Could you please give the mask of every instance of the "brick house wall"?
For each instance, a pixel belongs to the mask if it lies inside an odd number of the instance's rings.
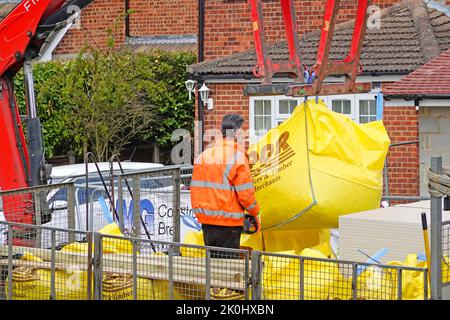
[[[130,15],[130,35],[135,36],[178,35],[192,35],[197,33],[197,0],[129,0],[130,9],[136,10],[136,12]],[[78,52],[80,48],[88,42],[102,48],[106,48],[107,34],[107,30],[118,21],[118,29],[116,35],[116,45],[117,47],[124,43],[125,39],[125,20],[123,17],[125,10],[125,0],[96,0],[82,10],[80,23],[81,29],[73,29],[69,30],[53,54],[60,55],[73,54]]]
[[[130,0],[130,8],[137,11],[130,15],[130,35],[135,36],[162,35],[191,35],[197,33],[198,11],[197,0],[145,0]]]
[[[80,29],[73,28],[68,31],[53,54],[58,55],[75,54],[87,43],[97,46],[101,48],[106,48],[108,36],[106,30],[112,27],[117,20],[125,12],[124,1],[110,0],[95,0],[82,10],[80,22]],[[124,23],[119,23],[117,33],[115,34],[116,46],[118,46],[125,41],[125,27]]]
[[[252,33],[249,9],[247,1],[241,0],[207,0],[205,9],[206,13],[205,20],[205,60],[209,60],[228,55],[253,48],[253,37]],[[301,0],[296,0],[295,3],[299,34],[303,34],[309,32],[317,30],[321,25],[327,0],[313,0],[309,1]],[[267,42],[271,43],[279,41],[284,39],[284,28],[279,0],[267,0],[262,2],[267,36]],[[342,0],[339,18],[339,22],[354,19],[358,1],[352,0]],[[399,0],[373,0],[371,4],[379,6],[382,9],[393,4],[400,2]]]
[[[208,86],[211,90],[210,94],[214,101],[214,106],[213,110],[204,109],[204,145],[207,146],[213,139],[214,132],[210,132],[214,129],[220,129],[221,120],[223,116],[229,113],[237,113],[242,115],[245,120],[243,130],[249,130],[249,97],[243,95],[244,84],[240,83],[231,83],[229,84],[208,84]],[[196,108],[196,119],[198,119],[198,108]]]
[[[388,166],[388,189],[390,195],[415,196],[420,194],[419,178],[420,174],[419,167],[419,143],[409,144],[396,146],[392,146],[389,151],[387,160]],[[383,121],[384,124],[392,143],[415,141],[419,140],[419,120],[418,113],[414,106],[401,107],[393,106],[388,106],[384,108]]]

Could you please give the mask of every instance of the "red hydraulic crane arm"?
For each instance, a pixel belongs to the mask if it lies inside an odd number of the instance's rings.
[[[340,0],[327,0],[319,44],[317,52],[316,64],[308,74],[308,79],[302,79],[306,75],[300,57],[299,39],[296,24],[294,0],[279,0],[283,16],[287,44],[289,52],[289,60],[285,62],[274,62],[268,54],[266,45],[261,0],[248,0],[250,7],[256,53],[258,62],[253,71],[255,76],[261,78],[263,85],[258,89],[254,88],[254,94],[267,93],[267,87],[271,85],[273,76],[278,73],[285,73],[294,79],[295,83],[288,86],[286,95],[293,96],[300,96],[323,95],[367,92],[371,90],[370,83],[361,83],[355,84],[356,77],[360,69],[359,60],[366,30],[367,12],[370,0],[358,0],[358,5],[350,50],[345,59],[337,61],[330,61],[329,56],[333,34],[339,10]],[[344,83],[322,85],[325,79],[329,75],[344,75]]]
[[[38,25],[45,13],[49,14],[47,9],[51,3],[51,9],[55,10],[58,2],[61,4],[61,1],[43,0],[24,0],[0,22],[0,75],[2,75],[13,65],[24,57],[25,52],[37,29]]]

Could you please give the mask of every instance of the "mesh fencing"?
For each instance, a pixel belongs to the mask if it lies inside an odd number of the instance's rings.
[[[138,238],[145,238],[160,241],[169,241],[180,242],[180,200],[181,202],[180,168],[174,166],[161,169],[149,170],[142,172],[122,174],[118,176],[118,195],[117,208],[119,223],[124,233]]]
[[[441,268],[442,274],[442,286],[446,286],[450,285],[450,230],[450,221],[446,221],[442,223],[442,234],[441,232],[442,240],[442,270]]]
[[[0,244],[0,299],[17,300],[87,300],[92,298],[92,267],[89,262],[93,256],[92,247],[87,244],[92,241],[91,235],[85,232],[46,227],[0,222],[1,228],[5,230],[5,241]],[[40,233],[49,234],[50,246],[43,247],[34,241],[34,235]],[[26,245],[16,244],[17,232],[20,232],[21,240],[27,240]],[[34,232],[29,232],[30,238],[24,237],[23,228]],[[68,243],[65,239],[80,239],[80,241]]]
[[[75,202],[75,186],[71,183],[58,184],[21,189],[0,192],[1,205],[0,212],[0,221],[8,221],[33,225],[66,229],[80,229],[80,220],[77,218]],[[49,248],[51,245],[51,235],[49,231],[45,229],[31,229],[24,226],[22,227],[15,227],[13,240],[15,244],[19,244]],[[57,233],[57,242],[75,241],[75,238],[68,239],[67,234]],[[0,239],[5,237],[5,229],[0,228]]]
[[[425,300],[428,296],[427,269],[361,263],[306,257],[284,255],[261,252],[252,252],[252,269],[255,273],[252,279],[253,285],[252,289],[257,299],[272,300],[396,300],[402,300],[405,287],[403,281],[412,277],[423,284],[423,292],[416,293]]]
[[[248,285],[250,276],[249,261],[249,252],[245,250],[238,250],[187,245],[171,242],[163,242],[132,238],[126,238],[96,234],[96,246],[101,247],[101,257],[97,256],[95,267],[98,272],[97,282],[96,299],[111,300],[122,299],[145,300],[193,300],[216,299],[239,300],[248,299]],[[155,253],[147,251],[149,246],[165,249]],[[108,252],[117,252],[109,255]]]
[[[298,300],[319,300],[323,299],[344,300],[386,300],[403,299],[403,293],[412,287],[423,297],[428,297],[427,269],[361,263],[242,250],[208,247],[109,235],[97,233],[27,225],[15,223],[0,222],[1,227],[7,230],[7,239],[0,247],[0,280],[0,298],[5,299],[32,299],[85,300],[93,299],[112,300],[269,300],[289,299]],[[11,241],[19,227],[50,232],[50,248],[43,248],[36,245],[18,245]],[[82,239],[71,243],[58,242],[58,239]]]

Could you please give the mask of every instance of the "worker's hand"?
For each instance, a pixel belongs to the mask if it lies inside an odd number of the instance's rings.
[[[253,234],[261,230],[261,223],[259,217],[260,216],[255,216],[247,214],[244,219],[243,232],[246,234]]]

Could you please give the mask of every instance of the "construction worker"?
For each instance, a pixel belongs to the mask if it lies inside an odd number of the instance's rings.
[[[192,207],[198,220],[202,225],[204,242],[206,246],[211,246],[240,249],[240,238],[244,222],[245,210],[251,215],[258,217],[259,207],[254,194],[255,190],[249,168],[248,159],[243,149],[238,142],[243,140],[243,132],[242,127],[244,120],[239,114],[228,114],[223,117],[221,127],[222,137],[215,140],[212,146],[208,148],[195,159],[193,173],[190,188]],[[217,252],[211,252],[211,257],[236,258],[236,254],[221,254]],[[257,218],[257,227],[259,231],[259,218]]]

